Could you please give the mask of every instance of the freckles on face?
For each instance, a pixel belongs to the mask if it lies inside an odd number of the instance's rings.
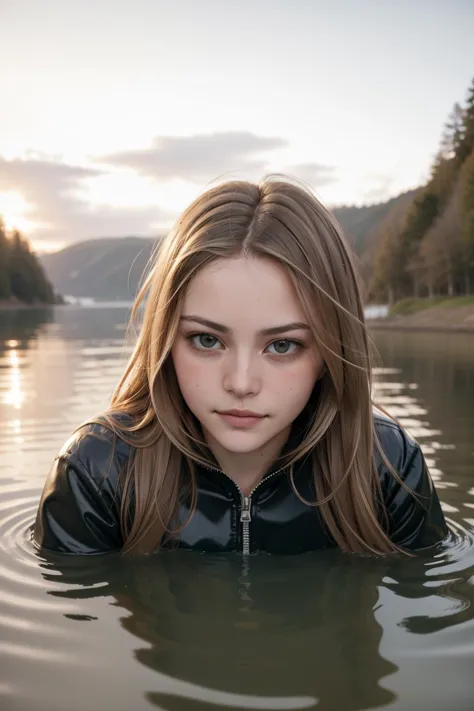
[[[180,389],[184,399],[193,412],[196,404],[205,404],[206,396],[212,400],[212,396],[213,384],[216,380],[216,372],[213,373],[209,367],[209,363],[202,362],[192,351],[191,347],[184,337],[178,337],[175,345],[173,346],[172,353],[173,362]]]

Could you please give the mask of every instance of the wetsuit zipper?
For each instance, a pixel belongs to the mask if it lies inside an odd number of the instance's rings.
[[[255,491],[265,482],[277,474],[281,473],[287,467],[284,467],[271,473],[262,479],[252,490],[248,495],[244,495],[240,488],[232,478],[223,471],[217,468],[205,466],[206,469],[217,472],[222,474],[231,481],[237,490],[241,499],[240,520],[242,527],[242,555],[250,555],[250,534],[251,512],[251,499]]]

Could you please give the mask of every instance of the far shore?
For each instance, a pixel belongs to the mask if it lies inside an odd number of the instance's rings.
[[[398,303],[387,317],[366,321],[370,330],[394,330],[457,333],[474,333],[474,297],[447,298],[430,301],[422,299],[416,300],[407,300]]]
[[[474,335],[474,325],[452,324],[428,324],[412,323],[407,319],[403,318],[397,319],[386,318],[388,319],[372,320],[367,321],[368,330],[389,330],[419,332],[458,333],[469,333]]]
[[[367,318],[366,322],[369,330],[391,330],[421,332],[468,333],[474,334],[474,297],[465,297],[431,301],[421,299],[400,301],[385,318]],[[89,304],[53,303],[40,303],[28,304],[16,301],[6,300],[0,300],[0,311],[31,310],[41,310],[59,307],[64,308],[90,308],[131,307],[134,302],[103,302],[97,301]]]
[[[22,302],[16,301],[4,300],[0,300],[0,311],[6,311],[39,309],[43,309],[53,307],[62,304],[52,303],[38,303],[38,302],[30,304]]]

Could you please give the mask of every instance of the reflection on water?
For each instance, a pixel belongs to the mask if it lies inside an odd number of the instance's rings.
[[[462,520],[474,527],[474,338],[469,334],[445,334],[429,333],[415,334],[404,332],[378,332],[376,339],[378,349],[385,365],[395,366],[394,372],[384,375],[380,400],[420,440],[433,476],[444,500],[444,511],[458,521]]]
[[[0,313],[0,706],[1,710],[62,711],[88,708],[118,711],[216,709],[315,709],[341,711],[386,708],[413,711],[417,709],[471,711],[474,706],[474,401],[474,340],[469,336],[377,332],[376,339],[384,364],[377,371],[377,398],[420,440],[437,485],[452,533],[442,546],[413,560],[346,556],[335,551],[291,557],[252,556],[247,562],[239,556],[202,555],[179,551],[162,553],[134,562],[115,556],[85,558],[37,555],[28,538],[43,481],[56,452],[75,425],[104,408],[131,349],[123,341],[128,310],[59,308],[52,312],[29,311]]]
[[[32,358],[28,352],[33,346],[36,336],[42,325],[53,320],[54,316],[52,308],[41,308],[36,310],[23,309],[19,310],[6,310],[1,312],[0,321],[0,346],[1,400],[2,404],[10,406],[14,409],[19,410],[26,397],[25,388],[22,382],[22,364],[25,357]]]
[[[382,582],[387,565],[365,559],[340,560],[334,553],[278,559],[267,556],[244,562],[237,556],[202,556],[178,552],[154,555],[151,560],[123,564],[111,559],[106,571],[94,561],[85,567],[70,561],[54,564],[51,573],[43,571],[44,578],[56,582],[59,571],[68,588],[55,594],[70,600],[103,598],[105,594],[121,609],[121,625],[136,639],[135,657],[141,664],[169,678],[163,690],[157,682],[144,692],[152,704],[172,710],[185,708],[182,697],[197,698],[219,704],[224,691],[227,697],[227,706],[257,708],[311,708],[318,699],[318,707],[324,709],[337,708],[341,710],[384,705],[396,697],[379,683],[382,679],[396,671],[396,667],[378,653],[382,630],[373,613],[378,597],[377,588]],[[180,687],[185,680],[188,688]]]

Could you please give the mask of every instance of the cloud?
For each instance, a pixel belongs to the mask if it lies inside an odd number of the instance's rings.
[[[160,180],[182,179],[201,184],[233,171],[242,171],[247,175],[260,177],[267,167],[267,162],[261,154],[287,147],[288,143],[285,139],[277,137],[265,137],[243,131],[233,131],[182,137],[165,136],[155,138],[150,148],[145,149],[124,151],[98,157],[96,163],[132,168],[141,175]]]
[[[31,205],[31,216],[44,222],[49,222],[57,213],[62,203],[73,200],[71,192],[75,190],[81,180],[99,175],[100,170],[69,165],[33,156],[26,159],[6,160],[0,156],[0,190],[10,190],[20,192]]]
[[[327,185],[336,182],[338,179],[334,167],[312,162],[289,165],[285,167],[285,172],[307,183],[313,188]]]
[[[279,137],[267,137],[244,131],[232,131],[183,137],[164,136],[156,138],[149,149],[123,151],[96,157],[88,167],[67,164],[40,154],[28,154],[25,158],[8,160],[0,156],[0,191],[14,191],[20,193],[29,205],[28,220],[38,226],[32,236],[40,250],[42,244],[67,243],[95,237],[129,235],[156,235],[156,226],[174,221],[177,213],[164,209],[154,202],[154,191],[150,191],[150,185],[163,186],[176,180],[196,185],[198,191],[211,181],[221,178],[241,178],[257,180],[269,171],[271,153],[288,147],[287,139]],[[87,185],[117,175],[126,168],[135,181],[148,181],[148,193],[144,192],[144,200],[151,203],[138,206],[125,206],[94,203],[94,185]],[[333,167],[310,162],[283,167],[283,172],[299,178],[316,187],[333,182],[337,179]],[[119,204],[122,187],[118,187],[113,199]],[[135,189],[140,196],[141,184]]]
[[[154,233],[153,224],[169,220],[169,214],[156,206],[134,207],[124,207],[104,205],[94,206],[81,195],[82,181],[102,175],[102,170],[71,165],[33,156],[25,159],[6,160],[0,156],[0,191],[15,191],[23,195],[30,207],[28,218],[40,226],[33,236],[38,245],[42,242],[55,243],[72,242],[92,237],[126,235],[150,235]]]

